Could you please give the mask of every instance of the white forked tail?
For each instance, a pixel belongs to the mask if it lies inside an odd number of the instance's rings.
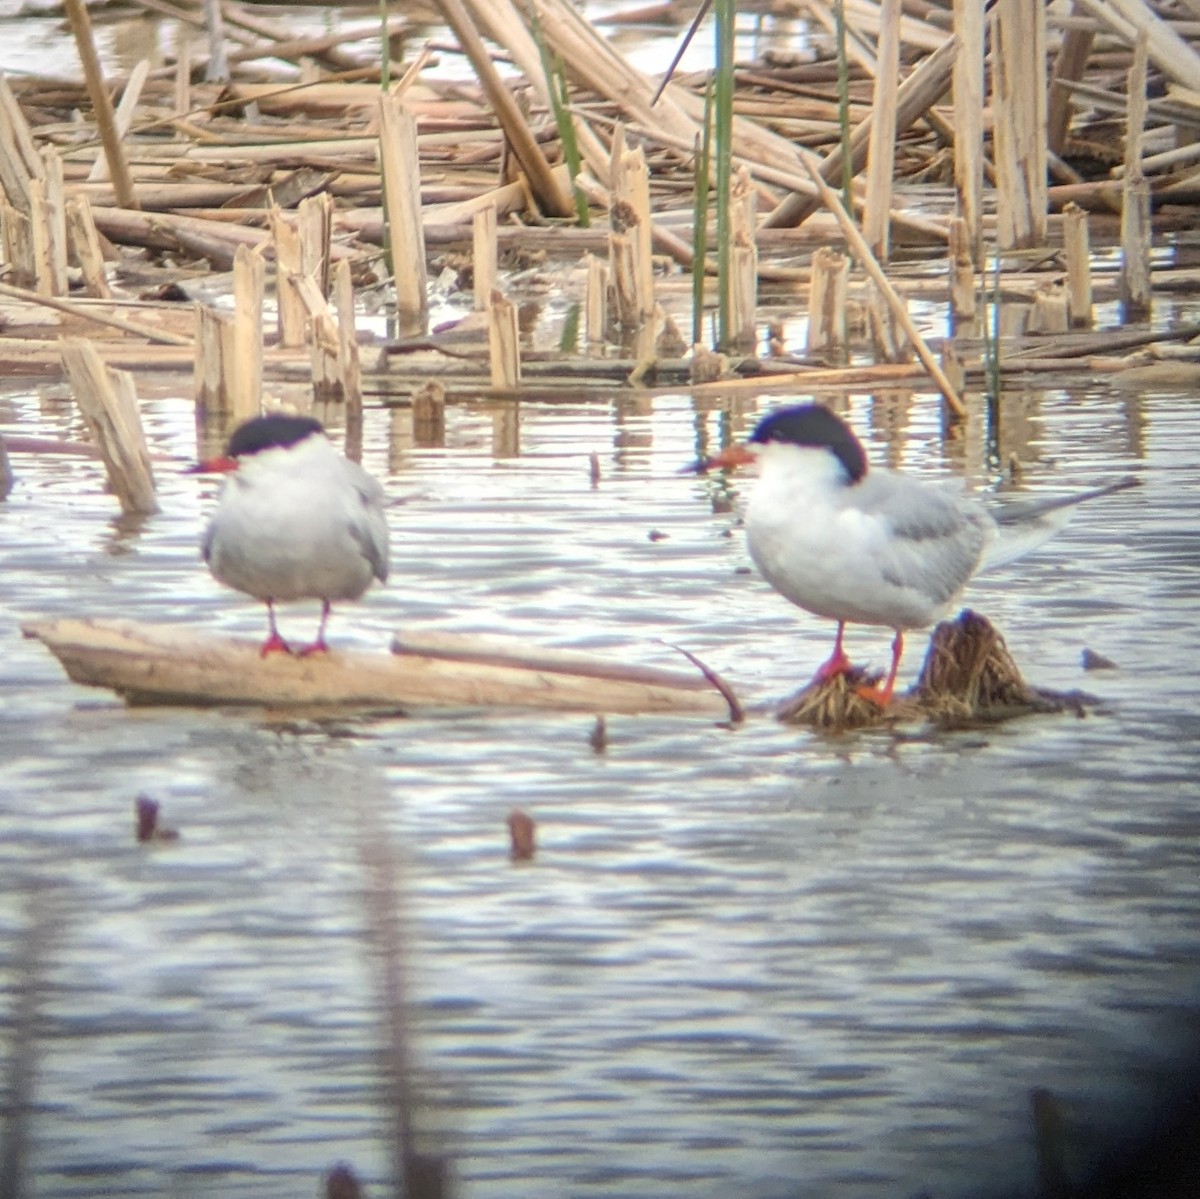
[[[997,526],[997,534],[984,553],[980,573],[1007,565],[1040,547],[1066,524],[1079,504],[1140,485],[1140,480],[1132,475],[1113,483],[1073,495],[993,506],[989,510]]]

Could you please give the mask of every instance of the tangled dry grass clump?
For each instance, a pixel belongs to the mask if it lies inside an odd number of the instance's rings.
[[[942,727],[996,722],[1024,715],[1070,711],[1080,715],[1099,701],[1080,692],[1056,692],[1032,686],[1026,682],[999,632],[985,616],[966,608],[953,620],[943,621],[935,628],[917,684],[906,695],[898,696],[885,708],[860,694],[860,688],[875,686],[882,676],[858,668],[827,681],[814,681],[784,702],[775,713],[780,721],[837,732],[923,719]]]

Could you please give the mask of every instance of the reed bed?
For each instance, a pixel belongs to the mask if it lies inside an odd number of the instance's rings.
[[[263,381],[315,374],[335,397],[359,383],[330,384],[313,343],[338,360],[331,266],[345,262],[355,299],[394,314],[397,336],[362,364],[364,392],[402,399],[436,372],[455,395],[627,379],[676,385],[692,361],[663,309],[682,310],[693,346],[701,343],[708,308],[722,315],[708,350],[724,350],[723,373],[799,390],[817,379],[894,385],[897,368],[940,389],[952,413],[961,410],[958,390],[1017,372],[1105,371],[1193,353],[1175,330],[1116,351],[1110,330],[1088,334],[1096,304],[1119,298],[1123,320],[1146,324],[1156,297],[1197,287],[1198,271],[1155,261],[1154,246],[1194,222],[1199,197],[1200,25],[1190,8],[1144,0],[1076,0],[1049,13],[1036,0],[998,0],[977,10],[945,0],[795,0],[789,19],[799,36],[749,63],[731,59],[731,7],[717,13],[725,69],[677,76],[662,86],[623,59],[607,30],[560,0],[441,0],[433,13],[337,19],[337,33],[301,34],[287,21],[226,0],[214,11],[178,0],[139,0],[120,11],[174,21],[176,52],[105,79],[86,8],[74,0],[64,12],[79,47],[83,82],[25,76],[0,82],[0,218],[4,264],[0,361],[10,373],[61,372],[60,335],[91,337],[109,364],[185,371],[203,356],[197,310],[225,290],[239,252],[266,262],[266,295],[281,327],[239,334],[263,345]],[[588,337],[548,355],[522,343],[501,309],[514,265],[539,264],[549,287],[589,305]],[[489,279],[489,254],[501,269],[476,301],[490,322],[490,337],[430,334],[424,302],[427,264]],[[844,252],[850,263],[841,305],[816,304],[807,346],[767,340],[753,303],[804,314],[809,305],[815,251]],[[324,198],[327,243],[298,267],[279,248],[313,197]],[[911,301],[947,305],[954,352],[923,342],[906,312]],[[620,238],[649,233],[653,271],[638,261],[639,293],[623,296]],[[647,187],[641,210],[623,197],[627,153],[644,158]],[[711,137],[705,115],[715,95],[729,133]],[[299,316],[293,294],[305,273],[316,281]],[[425,17],[449,31],[419,42]],[[1090,253],[1099,244],[1121,246],[1118,258]],[[587,268],[585,255],[607,258],[607,270]]]

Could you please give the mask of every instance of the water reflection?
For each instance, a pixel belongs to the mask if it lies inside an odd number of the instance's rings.
[[[195,552],[212,491],[173,471],[160,472],[162,511],[112,553],[114,505],[98,462],[16,454],[18,487],[0,511],[5,586],[0,597],[0,917],[14,946],[29,923],[24,881],[37,877],[64,897],[62,932],[48,942],[29,1149],[40,1194],[298,1195],[343,1157],[376,1189],[389,1176],[392,1136],[378,1055],[385,1024],[367,905],[379,877],[364,865],[363,843],[390,845],[410,957],[403,981],[416,1014],[409,1046],[426,1124],[454,1154],[464,1197],[585,1194],[870,1196],[1032,1190],[1036,1173],[1028,1091],[1048,1087],[1065,1114],[1071,1176],[1128,1112],[1146,1106],[1186,1040],[1190,1001],[1200,987],[1200,859],[1191,708],[1200,698],[1183,646],[1197,620],[1196,409],[1189,396],[1137,398],[1086,389],[1005,397],[998,436],[1023,465],[1020,488],[1059,491],[1140,469],[1147,481],[1136,501],[1084,513],[1039,555],[971,590],[1039,684],[1078,687],[1084,644],[1123,667],[1085,681],[1108,705],[1088,719],[1034,720],[979,732],[824,739],[754,718],[735,731],[691,720],[610,719],[598,754],[590,718],[464,714],[326,725],[275,715],[124,708],[105,694],[76,688],[17,625],[35,614],[125,615],[258,634],[261,613],[215,586]],[[679,475],[679,467],[746,433],[780,397],[636,395],[509,404],[458,404],[421,433],[408,406],[366,413],[364,464],[411,500],[393,510],[394,575],[337,628],[348,644],[383,644],[397,625],[497,632],[675,666],[659,638],[694,651],[752,700],[790,692],[827,652],[828,628],[794,611],[749,571],[729,483]],[[956,472],[992,484],[981,400],[962,429],[947,430],[930,396],[900,391],[837,397],[877,461],[933,478]],[[175,463],[192,461],[197,427],[188,401],[163,396],[146,404],[152,451]],[[12,397],[2,431],[63,437],[77,420],[57,398]],[[130,816],[138,793],[153,795],[182,836],[174,845],[136,846]],[[538,856],[520,870],[510,862],[505,817],[516,806],[538,820]],[[10,1062],[25,970],[12,952],[0,958]]]

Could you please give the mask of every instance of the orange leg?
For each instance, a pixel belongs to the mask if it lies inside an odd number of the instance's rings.
[[[858,694],[863,698],[876,703],[882,708],[887,706],[891,701],[893,694],[900,661],[903,653],[904,643],[903,632],[897,629],[892,648],[892,660],[887,678],[882,688],[865,686],[858,689]]]
[[[834,649],[829,659],[818,668],[815,677],[816,681],[823,683],[827,682],[840,675],[848,673],[853,665],[843,649],[843,640],[845,625],[844,621],[838,622]]]
[[[269,636],[260,649],[260,657],[266,658],[269,654],[279,652],[292,654],[291,647],[286,643],[277,630],[275,613],[272,600],[268,598],[267,602],[269,617]]]
[[[331,611],[331,606],[329,600],[322,600],[322,610],[317,637],[315,642],[299,651],[299,656],[308,656],[315,653],[324,653],[329,651],[325,638],[326,625]]]

